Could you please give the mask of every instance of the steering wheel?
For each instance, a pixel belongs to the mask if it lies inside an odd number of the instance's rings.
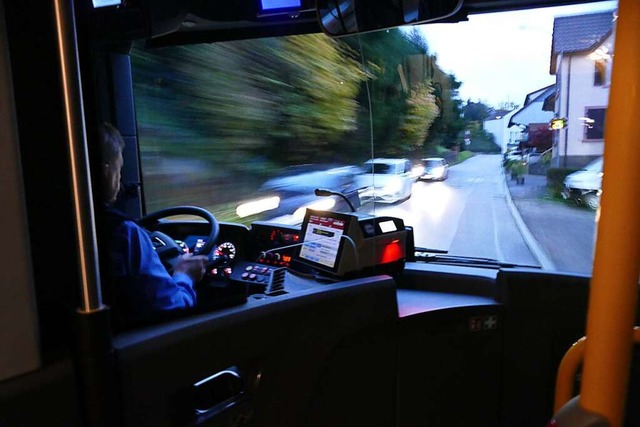
[[[162,219],[173,216],[180,215],[189,215],[198,217],[207,221],[210,226],[210,231],[204,243],[200,248],[195,250],[194,255],[207,255],[213,248],[219,233],[219,224],[216,218],[208,211],[202,208],[195,206],[177,206],[160,210],[140,218],[136,223],[150,232],[150,237],[162,262],[166,265],[168,269],[172,268],[174,262],[183,252],[180,246],[170,236],[155,229]]]

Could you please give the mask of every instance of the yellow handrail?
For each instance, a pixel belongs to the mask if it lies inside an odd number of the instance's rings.
[[[609,105],[606,113],[603,182],[592,279],[590,287],[585,350],[580,396],[580,405],[586,411],[601,415],[614,427],[619,427],[623,425],[632,349],[632,330],[635,320],[640,260],[640,170],[638,166],[638,136],[640,132],[640,121],[637,116],[640,109],[640,12],[640,0],[619,0]]]
[[[566,352],[559,366],[556,382],[554,406],[554,413],[558,412],[562,406],[568,402],[573,396],[573,390],[574,380],[579,367],[583,360],[585,352],[586,342],[586,337],[582,337]],[[640,344],[640,327],[633,328],[633,338],[635,344]]]

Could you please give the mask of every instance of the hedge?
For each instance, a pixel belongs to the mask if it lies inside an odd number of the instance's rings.
[[[546,173],[547,181],[547,186],[551,193],[555,196],[560,196],[562,191],[564,188],[564,178],[568,175],[581,169],[580,168],[558,167],[553,168],[549,168]]]

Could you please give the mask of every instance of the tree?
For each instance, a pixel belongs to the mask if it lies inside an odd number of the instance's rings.
[[[357,38],[344,39],[361,55],[361,59],[366,61],[373,77],[363,89],[358,98],[361,108],[359,132],[353,134],[353,138],[359,141],[361,147],[370,144],[372,137],[375,143],[376,155],[404,156],[413,153],[418,147],[422,147],[431,125],[439,110],[430,77],[430,67],[426,41],[418,31],[407,33],[399,29],[391,30],[362,34]],[[370,99],[374,108],[369,108]],[[373,129],[374,134],[370,135],[369,129]]]
[[[165,154],[191,152],[200,159],[225,157],[233,152],[238,164],[257,155],[265,155],[274,163],[304,162],[311,158],[315,161],[319,152],[331,157],[332,146],[347,132],[355,130],[358,105],[356,99],[361,83],[367,76],[349,48],[343,43],[318,34],[283,38],[260,39],[217,44],[164,48],[162,67],[155,52],[136,44],[131,57],[135,64],[134,87],[139,103],[139,125],[150,130],[143,134],[155,136],[143,146]],[[192,144],[192,150],[185,150],[177,144]],[[176,134],[182,135],[179,141],[173,140]],[[312,147],[303,152],[301,147]],[[233,151],[226,148],[233,145]]]
[[[433,79],[434,93],[440,112],[439,116],[435,119],[430,132],[427,138],[424,150],[425,154],[433,154],[437,153],[437,147],[442,147],[451,148],[455,146],[459,143],[458,134],[464,129],[465,123],[461,116],[461,102],[458,96],[458,90],[461,84],[454,75],[443,72],[437,65],[437,58],[432,57],[434,74]]]
[[[404,140],[409,145],[411,149],[421,148],[424,144],[429,129],[439,113],[439,109],[436,103],[433,86],[424,84],[412,90],[410,98],[408,100],[408,110],[400,129]]]
[[[493,109],[481,102],[473,102],[468,100],[466,104],[462,107],[462,111],[465,121],[469,122],[476,121],[482,122],[493,113]]]

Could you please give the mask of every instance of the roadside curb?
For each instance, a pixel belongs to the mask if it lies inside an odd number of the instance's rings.
[[[548,270],[556,270],[555,264],[548,255],[546,251],[540,246],[535,238],[532,234],[522,218],[520,213],[514,203],[512,199],[510,191],[506,182],[507,177],[501,168],[501,173],[503,178],[502,183],[504,191],[506,195],[507,204],[514,220],[526,244],[543,269]]]

